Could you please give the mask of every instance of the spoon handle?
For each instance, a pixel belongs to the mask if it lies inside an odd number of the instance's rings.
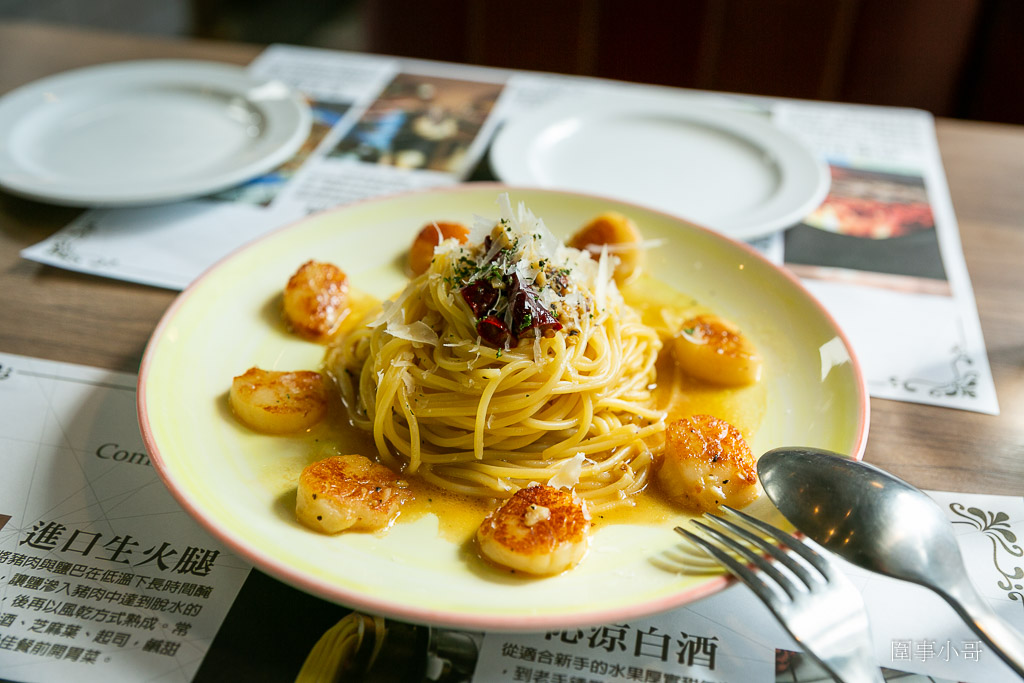
[[[1024,680],[1024,638],[997,614],[969,581],[962,581],[948,594],[942,595],[960,615],[971,629],[1019,676]]]

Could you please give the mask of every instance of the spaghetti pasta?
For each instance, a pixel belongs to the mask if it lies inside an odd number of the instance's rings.
[[[384,303],[376,318],[341,339],[328,350],[326,364],[339,386],[353,424],[373,434],[380,461],[394,469],[416,475],[443,489],[475,497],[505,498],[533,482],[572,486],[595,512],[626,502],[645,487],[665,428],[665,415],[654,407],[651,390],[662,340],[623,299],[612,277],[616,260],[605,251],[598,259],[557,242],[540,220],[520,205],[515,212],[504,195],[498,223],[480,221],[466,245],[452,239],[441,242],[427,271],[413,279],[395,300]]]

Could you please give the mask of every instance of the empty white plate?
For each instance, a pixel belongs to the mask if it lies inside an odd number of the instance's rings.
[[[793,225],[819,206],[826,196],[830,182],[827,166],[800,142],[760,116],[708,105],[683,97],[613,98],[596,95],[563,99],[505,124],[490,150],[492,167],[500,179],[509,183],[596,193],[649,206],[693,221],[737,239],[752,239]]]
[[[85,206],[123,206],[171,201],[215,192],[265,173],[289,159],[307,138],[311,123],[310,109],[301,96],[280,82],[254,78],[243,67],[211,62],[163,60],[150,60],[99,65],[62,73],[23,86],[0,98],[0,186],[13,193],[54,203]]]

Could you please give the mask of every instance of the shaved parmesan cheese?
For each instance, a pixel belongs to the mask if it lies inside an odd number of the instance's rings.
[[[523,522],[526,527],[532,527],[542,521],[550,519],[551,515],[551,510],[547,507],[535,504],[531,504],[524,513]]]
[[[525,258],[521,258],[516,264],[516,271],[523,283],[533,283],[542,269],[536,266],[537,261],[531,261]]]
[[[435,256],[440,255],[445,255],[451,252],[458,251],[463,245],[457,238],[447,238],[440,242],[434,249]]]
[[[406,324],[394,322],[389,322],[387,326],[386,331],[394,337],[406,340],[412,342],[416,342],[436,346],[439,340],[435,331],[421,320],[410,324]]]
[[[491,246],[481,259],[481,263],[490,263],[506,245],[503,240],[496,239],[492,241]],[[479,271],[472,280],[479,276],[481,271]]]
[[[415,393],[415,381],[411,374],[408,370],[403,370],[400,375],[400,379],[404,386],[407,398]]]
[[[414,355],[410,352],[406,351],[401,353],[396,356],[392,363],[393,367],[414,367]]]
[[[510,199],[508,193],[501,193],[498,197],[497,201],[502,218],[506,218],[513,221],[513,214]]]
[[[406,287],[396,300],[383,302],[381,312],[376,319],[368,323],[368,327],[375,328],[389,324],[393,321],[398,322],[404,322],[404,312],[403,307],[405,302],[412,294],[416,289],[411,285]]]
[[[614,265],[609,263],[610,258],[607,249],[607,244],[601,252],[598,262],[598,269],[595,281],[594,299],[598,311],[603,312],[607,307],[608,286],[614,271]]]
[[[474,214],[473,223],[468,240],[468,244],[479,244],[483,242],[485,238],[489,235],[494,225],[494,219]]]
[[[572,488],[579,482],[586,454],[580,452],[565,461],[548,481],[548,485],[557,488]]]

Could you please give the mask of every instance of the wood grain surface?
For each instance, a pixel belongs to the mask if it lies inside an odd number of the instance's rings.
[[[996,416],[873,398],[866,459],[925,489],[1017,495],[1024,492],[1024,127],[939,119],[937,125],[938,138],[1002,412]],[[20,199],[0,191],[0,351],[136,373],[149,335],[177,293],[43,266],[20,258],[19,251],[64,227],[78,211]],[[27,24],[0,24],[0,93],[59,71],[109,61],[151,58],[187,58],[210,59],[245,64],[258,54],[261,46],[201,41],[181,41],[109,34]]]

